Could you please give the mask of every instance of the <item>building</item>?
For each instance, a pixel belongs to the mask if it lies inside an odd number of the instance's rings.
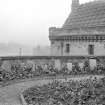
[[[79,0],[72,0],[71,12],[70,14],[61,28],[59,28],[53,27],[49,28],[49,38],[51,42],[51,51],[53,56],[105,56],[105,0],[94,0],[93,2],[89,2],[84,4],[81,4],[80,5]]]

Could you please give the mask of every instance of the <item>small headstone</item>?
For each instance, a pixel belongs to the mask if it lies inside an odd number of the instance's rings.
[[[48,70],[48,66],[49,65],[45,64],[43,66],[44,71],[47,71]]]
[[[72,71],[72,63],[67,63],[67,66],[68,70]]]
[[[97,65],[96,59],[89,59],[90,69],[92,69],[93,70]]]
[[[3,65],[2,63],[1,68],[2,68],[7,71],[11,71],[11,66],[10,61],[3,61]]]
[[[60,60],[55,60],[55,69],[56,67],[59,71],[61,68],[61,64]]]

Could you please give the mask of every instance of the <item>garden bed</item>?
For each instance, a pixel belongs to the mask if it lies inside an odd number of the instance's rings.
[[[105,78],[100,78],[102,79],[93,78],[95,79],[90,78],[90,79],[83,80],[83,79],[79,81],[70,80],[69,82],[60,82],[56,81],[52,83],[50,83],[46,85],[41,86],[37,86],[30,88],[26,90],[22,93],[25,101],[27,104],[28,105],[105,105]]]

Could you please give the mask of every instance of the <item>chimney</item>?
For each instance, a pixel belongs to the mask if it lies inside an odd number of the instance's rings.
[[[72,8],[71,6],[72,11],[76,11],[79,6],[79,0],[72,0]]]

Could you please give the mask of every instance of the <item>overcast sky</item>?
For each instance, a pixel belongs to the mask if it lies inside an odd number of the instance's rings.
[[[2,42],[6,42],[6,43],[10,42],[14,42],[23,44],[36,46],[37,45],[49,45],[48,32],[49,27],[53,26],[60,27],[61,27],[65,20],[68,16],[70,12],[71,0],[0,0],[0,38],[0,43]],[[82,3],[89,1],[93,1],[91,0],[80,0],[81,4]]]

